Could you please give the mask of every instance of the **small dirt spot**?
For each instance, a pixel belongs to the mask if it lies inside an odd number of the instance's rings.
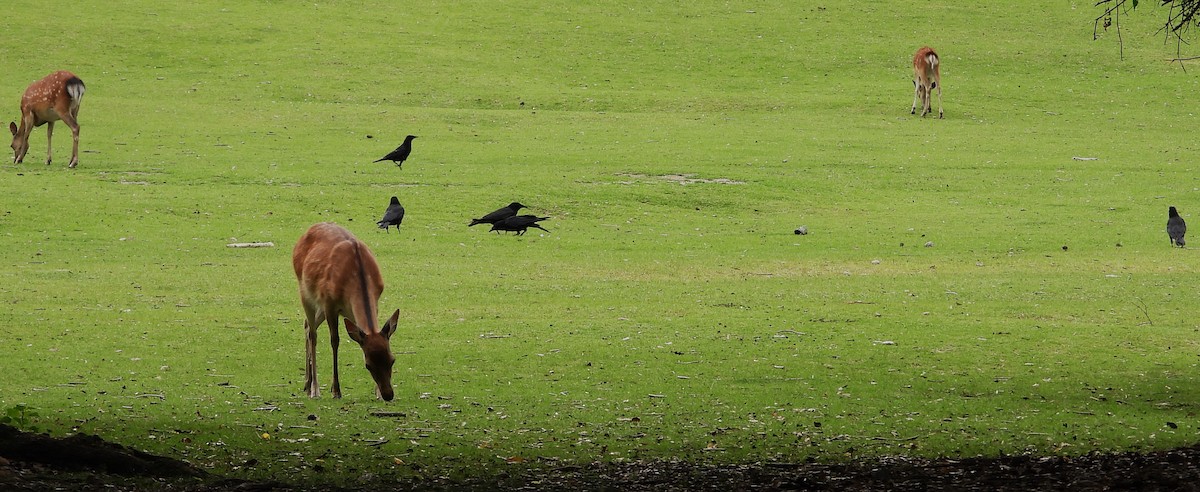
[[[699,178],[694,174],[669,174],[652,176],[644,174],[634,173],[618,173],[615,175],[639,180],[645,180],[650,179],[663,180],[676,183],[683,185],[695,184],[699,183],[714,184],[736,185],[745,184],[745,182],[726,178]],[[638,181],[622,181],[621,184],[633,184]]]

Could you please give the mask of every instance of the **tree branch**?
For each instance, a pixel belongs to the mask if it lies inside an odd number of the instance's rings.
[[[1200,27],[1200,0],[1159,0],[1159,4],[1168,8],[1166,20],[1156,32],[1163,33],[1167,38],[1174,37],[1177,44],[1177,58],[1171,62],[1179,61],[1182,67],[1184,58],[1179,55],[1191,28],[1195,26]],[[1095,6],[1104,8],[1103,12],[1094,20],[1093,35],[1094,40],[1099,38],[1101,28],[1107,31],[1109,27],[1115,26],[1121,53],[1123,60],[1123,39],[1120,27],[1120,14],[1126,13],[1138,7],[1140,0],[1097,0]]]
[[[1123,40],[1120,29],[1119,19],[1120,13],[1128,0],[1099,0],[1094,6],[1101,6],[1105,4],[1110,4],[1101,15],[1094,19],[1093,40],[1099,39],[1099,26],[1103,20],[1103,26],[1105,31],[1114,24],[1114,17],[1117,19],[1115,23],[1121,59],[1123,59]],[[1123,9],[1126,12],[1133,7],[1127,7]],[[1136,6],[1136,0],[1133,0],[1133,6]]]

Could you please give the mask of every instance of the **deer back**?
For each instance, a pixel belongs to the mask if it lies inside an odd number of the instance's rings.
[[[81,79],[69,71],[61,70],[52,73],[30,85],[26,90],[21,101],[21,107],[23,122],[31,127],[41,125],[47,122],[61,120],[63,114],[77,114],[86,87]]]
[[[915,53],[913,58],[914,80],[923,86],[930,87],[940,78],[939,58],[935,51],[931,48],[927,46],[921,48]]]
[[[366,246],[347,230],[332,223],[321,223],[313,226],[302,236],[293,251],[293,266],[299,282],[303,301],[325,310],[326,317],[343,316],[364,332],[381,332],[377,323],[378,299],[384,288],[382,277],[374,257]]]

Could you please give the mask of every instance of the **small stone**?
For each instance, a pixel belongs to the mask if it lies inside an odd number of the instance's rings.
[[[794,234],[799,235],[806,235],[808,234],[808,230],[806,226],[800,226],[794,230]]]
[[[932,241],[927,241],[924,246],[928,248],[934,246],[934,242]]]

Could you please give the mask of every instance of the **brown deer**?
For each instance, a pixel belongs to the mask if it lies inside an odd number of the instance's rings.
[[[913,57],[914,82],[914,99],[911,114],[915,114],[918,98],[922,105],[922,117],[931,112],[931,98],[933,89],[937,90],[939,106],[939,118],[943,118],[942,103],[942,93],[940,81],[940,61],[938,55],[932,48],[926,46],[919,49]]]
[[[390,350],[390,336],[396,331],[399,313],[398,309],[382,326],[377,325],[378,300],[385,287],[376,260],[365,244],[344,228],[332,223],[319,223],[314,225],[300,238],[293,251],[293,266],[298,280],[301,301],[306,317],[306,376],[305,389],[312,398],[320,397],[315,360],[317,328],[324,321],[328,322],[331,340],[333,367],[332,393],[335,399],[341,397],[338,367],[338,318],[344,317],[347,334],[362,348],[366,366],[376,384],[376,396],[388,401],[395,397],[391,383],[392,369],[395,359]]]
[[[20,127],[14,122],[10,122],[10,130],[13,135],[12,147],[14,152],[14,163],[21,163],[29,148],[29,138],[34,127],[47,124],[47,138],[48,148],[46,162],[48,166],[51,162],[52,146],[51,142],[55,121],[61,120],[72,130],[73,142],[72,157],[68,167],[73,168],[77,166],[80,128],[77,120],[81,99],[85,91],[85,86],[82,80],[69,71],[57,71],[28,86],[22,98],[20,106],[21,112]]]

